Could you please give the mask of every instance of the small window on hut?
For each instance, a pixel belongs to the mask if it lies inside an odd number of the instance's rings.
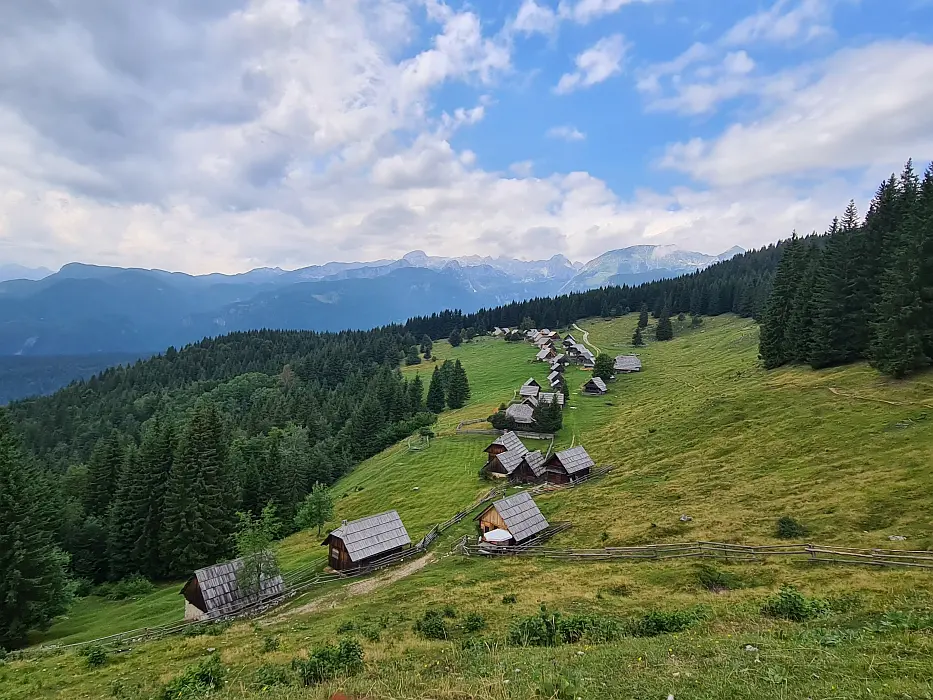
[[[339,558],[340,554],[340,553],[339,549],[335,547],[331,547],[330,552],[330,556],[333,558]]]

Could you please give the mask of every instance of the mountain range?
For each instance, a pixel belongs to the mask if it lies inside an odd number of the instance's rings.
[[[737,248],[715,257],[668,246],[637,246],[608,252],[583,265],[560,255],[536,261],[474,256],[455,258],[432,256],[416,250],[399,259],[368,262],[334,262],[288,271],[277,268],[261,268],[237,275],[212,274],[196,276],[183,273],[71,263],[44,277],[42,271],[5,265],[3,273],[28,272],[27,277],[0,282],[0,356],[54,356],[105,353],[149,353],[199,340],[203,337],[256,328],[331,330],[368,328],[454,307],[467,312],[512,301],[615,284],[634,284],[692,272],[743,251]]]

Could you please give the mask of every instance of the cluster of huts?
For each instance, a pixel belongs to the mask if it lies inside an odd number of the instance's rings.
[[[535,359],[538,361],[551,363],[553,372],[555,363],[563,366],[569,363],[577,364],[586,369],[592,369],[595,364],[595,356],[586,346],[578,342],[573,335],[569,333],[562,338],[558,332],[547,329],[541,330],[531,330],[526,333],[526,338],[539,349]]]
[[[565,397],[563,393],[558,391],[545,392],[538,381],[530,377],[519,389],[517,401],[507,407],[505,413],[517,426],[530,426],[534,423],[533,416],[534,410],[541,404],[551,404],[555,401],[562,409],[565,403]],[[558,387],[559,381],[554,381],[551,389]]]
[[[483,469],[483,474],[490,478],[507,479],[512,482],[538,484],[542,483],[567,484],[589,475],[595,463],[582,446],[573,447],[565,450],[545,455],[538,451],[529,451],[514,432],[506,431],[486,448],[487,462]]]
[[[613,368],[614,373],[613,377],[618,374],[640,372],[642,367],[641,361],[636,355],[620,355],[615,358]],[[584,385],[582,390],[585,395],[596,396],[603,395],[608,392],[608,387],[605,382],[601,377],[591,377]]]

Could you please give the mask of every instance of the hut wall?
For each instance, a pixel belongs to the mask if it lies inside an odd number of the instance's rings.
[[[198,621],[206,618],[207,617],[206,613],[198,608],[189,601],[185,599],[184,618],[185,621]]]
[[[328,563],[331,568],[338,571],[347,569],[352,567],[353,563],[350,558],[343,541],[338,538],[330,537]]]
[[[504,470],[496,455],[489,460],[489,461],[484,469],[487,475],[497,478],[504,478],[508,475],[505,469]]]
[[[494,508],[491,507],[480,516],[478,520],[480,531],[484,534],[487,532],[497,529],[508,529],[505,523]]]
[[[497,455],[507,451],[505,447],[501,445],[491,445],[487,450],[488,456],[488,462],[491,462]]]

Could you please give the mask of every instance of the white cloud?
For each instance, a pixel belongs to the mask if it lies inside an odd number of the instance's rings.
[[[758,179],[811,175],[848,169],[881,168],[894,168],[911,156],[917,159],[933,159],[933,115],[927,107],[933,102],[933,46],[914,42],[880,42],[860,49],[842,50],[824,62],[809,83],[789,90],[787,76],[781,74],[765,81],[757,90],[767,95],[771,110],[758,120],[734,124],[715,140],[695,139],[670,146],[661,164],[682,171],[699,180],[718,186],[729,186]]]
[[[550,138],[561,139],[569,142],[576,141],[580,141],[585,139],[586,135],[573,126],[567,125],[554,127],[548,130],[547,135]]]
[[[780,43],[795,41],[809,41],[832,32],[829,22],[833,5],[839,0],[777,0],[771,7],[745,18],[733,26],[724,36],[722,40],[726,45],[746,45],[765,42]]]
[[[617,12],[624,6],[639,2],[648,3],[654,0],[580,0],[573,2],[566,0],[562,0],[559,5],[558,13],[560,17],[570,19],[581,24],[586,24],[600,17]]]
[[[535,0],[524,0],[516,16],[512,22],[514,30],[526,34],[540,33],[549,34],[556,30],[559,22],[558,16],[550,7],[537,4]]]
[[[673,111],[685,114],[701,114],[711,112],[722,102],[760,89],[761,84],[751,75],[757,65],[745,51],[737,51],[724,56],[719,64],[706,64],[695,71],[695,82],[685,81],[676,76],[672,81],[669,95],[658,94],[660,88],[650,84],[639,83],[642,90],[651,93],[649,109],[657,111]]]
[[[579,54],[575,59],[576,71],[564,74],[560,79],[554,90],[557,94],[564,94],[600,83],[621,72],[623,59],[627,49],[624,38],[620,33],[599,40],[595,45]]]

